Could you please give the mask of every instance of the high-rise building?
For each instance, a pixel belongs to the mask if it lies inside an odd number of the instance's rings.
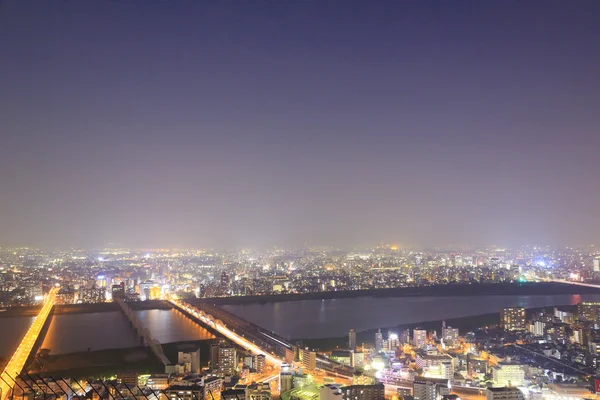
[[[501,321],[503,328],[507,331],[511,331],[526,330],[526,318],[525,309],[520,307],[508,307],[503,309],[501,317]]]
[[[236,370],[237,362],[237,352],[235,347],[225,346],[220,346],[218,349],[218,370],[221,375],[234,375]]]
[[[351,350],[356,350],[356,333],[354,329],[350,329],[349,334],[349,340],[348,338],[349,348]]]
[[[383,335],[380,328],[375,335],[375,350],[378,352],[383,350]]]
[[[307,349],[302,349],[301,356],[302,354],[302,364],[304,368],[310,371],[316,370],[316,353]]]
[[[410,344],[410,331],[409,329],[405,329],[400,332],[399,339],[401,345]]]
[[[450,394],[449,385],[449,381],[446,379],[442,379],[419,377],[415,377],[413,384],[413,394],[414,400],[439,400],[442,396]]]
[[[211,344],[210,351],[210,367],[213,369],[218,369],[219,367],[219,362],[218,364],[219,358],[219,352],[220,344],[218,343],[213,343],[215,344]]]
[[[596,256],[593,261],[593,271],[596,272],[600,272],[600,257],[598,256]]]
[[[489,387],[486,391],[486,400],[524,400],[525,396],[521,390],[515,387]]]
[[[262,373],[265,371],[266,363],[266,356],[263,354],[259,354],[254,357],[254,368],[257,372],[258,373]]]
[[[346,386],[341,388],[342,394],[342,400],[384,400],[385,388],[383,384],[379,383],[380,384],[368,385],[356,385]]]
[[[419,348],[423,348],[426,347],[427,336],[427,332],[425,329],[415,328],[413,331],[413,345]]]
[[[388,337],[387,344],[386,348],[390,351],[394,351],[396,349],[400,346],[400,342],[397,334],[390,332],[389,331]]]

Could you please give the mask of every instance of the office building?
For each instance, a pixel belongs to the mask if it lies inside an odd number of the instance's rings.
[[[378,352],[383,350],[383,335],[380,328],[375,335],[375,350]]]
[[[519,364],[511,363],[500,363],[495,367],[493,369],[493,378],[494,386],[498,387],[507,386],[524,386],[525,377],[525,373],[523,365]]]
[[[525,400],[525,397],[523,393],[520,389],[513,387],[491,387],[486,389],[486,400]]]
[[[449,381],[446,379],[441,379],[421,377],[415,377],[413,384],[413,394],[414,400],[439,400],[442,396],[450,394],[449,385]]]
[[[368,385],[356,385],[346,386],[341,388],[342,394],[342,400],[384,400],[385,389],[383,384],[379,383],[380,384]]]
[[[600,272],[600,257],[596,256],[593,261],[593,271],[596,272]]]
[[[349,334],[349,340],[348,338],[349,348],[351,350],[355,350],[356,348],[356,333],[354,329],[350,329]]]
[[[316,370],[316,353],[307,349],[302,349],[301,353],[302,357],[302,364],[304,368],[310,371],[312,371]]]
[[[413,330],[413,345],[419,348],[424,348],[426,347],[427,337],[427,331],[424,329],[417,328]]]
[[[526,318],[525,309],[520,307],[508,307],[503,309],[501,317],[501,322],[504,330],[509,331],[517,331],[526,329]]]

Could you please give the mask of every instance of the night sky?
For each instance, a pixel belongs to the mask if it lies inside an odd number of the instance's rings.
[[[471,1],[179,0],[2,0],[0,8],[0,244],[44,246],[183,246],[204,247],[402,244],[418,245],[586,245],[600,242],[600,1]]]

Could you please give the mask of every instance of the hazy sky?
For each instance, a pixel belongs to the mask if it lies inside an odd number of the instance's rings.
[[[249,246],[378,243],[382,241],[423,245],[446,244],[600,244],[600,1],[468,1],[182,0],[5,0],[0,3],[0,244],[99,246],[109,242],[134,246]]]

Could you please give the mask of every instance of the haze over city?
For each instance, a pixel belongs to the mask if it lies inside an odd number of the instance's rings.
[[[0,147],[0,244],[36,246],[180,246],[201,247],[405,244],[419,246],[446,245],[597,244],[600,240],[598,159],[600,90],[600,3],[596,1],[408,2],[289,1],[285,2],[137,1],[22,1],[0,2],[0,129],[2,140]]]

